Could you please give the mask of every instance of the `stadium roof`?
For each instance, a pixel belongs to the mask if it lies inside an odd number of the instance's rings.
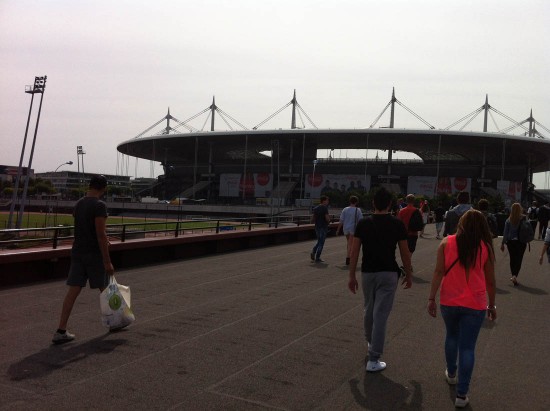
[[[293,148],[296,158],[302,158],[302,147],[318,150],[345,149],[368,150],[395,150],[414,153],[425,162],[444,161],[462,161],[474,164],[499,164],[504,161],[509,165],[525,164],[530,166],[532,172],[550,171],[550,140],[545,139],[496,133],[443,130],[424,130],[385,128],[375,129],[290,129],[198,132],[177,134],[169,134],[135,138],[121,143],[117,146],[118,151],[126,155],[166,163],[194,160],[196,151],[202,153],[201,158],[212,148],[213,158],[225,158],[230,153],[258,153],[272,149],[272,141],[279,141],[281,147],[288,149],[290,142],[294,141]]]

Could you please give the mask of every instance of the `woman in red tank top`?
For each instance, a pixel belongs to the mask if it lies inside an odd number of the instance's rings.
[[[496,319],[495,293],[494,254],[491,233],[485,216],[477,210],[469,210],[459,220],[456,235],[451,235],[442,240],[437,253],[437,261],[431,285],[431,289],[428,301],[428,313],[435,318],[437,310],[435,297],[441,285],[440,304],[441,312],[446,328],[445,355],[447,367],[445,373],[447,382],[451,385],[457,384],[455,406],[462,408],[470,402],[467,396],[474,365],[475,345],[486,311],[490,320]]]

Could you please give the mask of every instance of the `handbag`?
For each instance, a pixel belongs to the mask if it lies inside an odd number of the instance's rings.
[[[102,323],[112,331],[126,327],[135,321],[135,316],[131,308],[131,294],[130,287],[122,285],[117,283],[114,275],[111,275],[109,284],[100,294],[100,306]]]

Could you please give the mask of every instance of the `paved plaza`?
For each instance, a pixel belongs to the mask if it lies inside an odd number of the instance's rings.
[[[415,279],[411,290],[399,289],[389,323],[383,360],[389,364],[384,372],[372,374],[364,372],[365,348],[362,326],[362,294],[352,295],[347,289],[344,237],[329,237],[322,256],[327,264],[313,264],[308,257],[314,242],[300,242],[117,271],[116,280],[131,287],[136,322],[124,330],[110,334],[100,323],[98,292],[85,289],[78,300],[68,326],[78,339],[62,346],[51,345],[66,287],[64,280],[0,289],[0,410],[94,409],[125,410],[454,410],[454,390],[445,383],[443,346],[444,326],[441,317],[434,319],[427,314],[426,305],[438,241],[433,237],[433,224],[426,229],[430,238],[420,239],[413,260]],[[543,242],[534,241],[526,253],[517,288],[509,280],[509,257],[500,251],[497,241],[497,323],[485,322],[479,337],[468,410],[550,410],[547,382],[550,365],[550,263],[537,264]]]

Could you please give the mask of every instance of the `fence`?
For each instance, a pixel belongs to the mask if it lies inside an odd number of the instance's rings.
[[[204,219],[192,221],[139,222],[119,224],[107,224],[107,233],[110,240],[124,242],[130,240],[149,237],[166,236],[177,237],[190,234],[213,233],[241,230],[251,231],[255,229],[268,228],[276,228],[284,226],[298,226],[310,223],[310,215],[281,215],[271,217]],[[39,246],[56,249],[60,244],[71,244],[74,237],[74,226],[56,226],[58,227],[15,229],[0,230],[0,249],[21,249]]]

